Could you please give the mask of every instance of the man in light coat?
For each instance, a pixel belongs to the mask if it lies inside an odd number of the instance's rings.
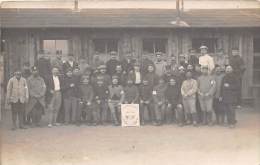
[[[211,73],[213,70],[215,66],[214,60],[213,57],[211,57],[208,53],[208,47],[203,45],[200,47],[201,52],[201,56],[199,58],[199,63],[201,66],[202,67],[207,66],[208,68],[209,73]]]
[[[17,129],[17,119],[18,117],[19,124],[19,128],[21,129],[25,129],[24,124],[25,105],[28,101],[29,97],[28,87],[27,84],[26,79],[22,77],[21,72],[22,71],[18,70],[14,73],[14,75],[9,81],[7,87],[7,93],[6,100],[7,98],[7,103],[11,105],[12,116],[13,126],[13,130]]]
[[[35,67],[32,67],[32,74],[27,80],[29,92],[29,101],[27,105],[27,112],[25,113],[30,113],[31,111],[32,117],[32,121],[35,126],[40,126],[39,123],[41,119],[41,115],[44,113],[45,103],[45,98],[46,86],[44,80],[41,76],[39,76],[37,67],[33,66]]]

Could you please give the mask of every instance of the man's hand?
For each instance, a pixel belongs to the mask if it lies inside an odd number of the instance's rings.
[[[173,105],[170,104],[168,104],[168,108],[169,108]]]
[[[222,101],[224,99],[221,97],[219,97],[219,101]]]
[[[54,90],[50,90],[50,93],[53,94],[54,92]]]
[[[70,87],[74,87],[75,85],[73,82],[71,85],[70,83]]]
[[[91,102],[87,102],[87,105],[90,106],[91,104]]]

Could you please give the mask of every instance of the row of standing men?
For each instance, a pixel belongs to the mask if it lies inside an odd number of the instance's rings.
[[[14,129],[17,129],[16,125],[17,115],[19,118],[19,127],[24,128],[24,120],[39,127],[42,113],[47,113],[49,120],[48,126],[60,125],[58,121],[58,115],[62,116],[64,124],[74,123],[78,125],[85,121],[95,125],[107,122],[110,118],[116,126],[120,124],[120,105],[134,103],[140,105],[140,109],[141,125],[149,121],[156,125],[160,125],[164,122],[170,123],[174,121],[180,125],[189,124],[199,125],[199,123],[213,125],[212,115],[214,109],[217,123],[223,124],[225,115],[227,117],[228,123],[232,128],[236,122],[234,110],[233,106],[238,104],[237,92],[240,87],[231,65],[225,68],[227,74],[223,74],[222,66],[215,67],[214,61],[207,53],[207,48],[202,46],[201,51],[202,55],[195,64],[179,65],[177,69],[175,65],[170,65],[163,61],[161,52],[156,54],[157,59],[155,63],[146,57],[139,63],[129,57],[122,61],[117,60],[116,52],[111,52],[111,58],[105,65],[101,62],[93,68],[86,65],[82,70],[73,59],[72,55],[66,63],[57,58],[52,63],[52,74],[44,73],[47,64],[42,71],[41,65],[46,64],[46,59],[39,59],[37,67],[32,67],[32,75],[24,81],[19,70],[10,80],[7,87],[7,101],[11,104],[13,117]],[[25,91],[23,96],[13,90],[19,90],[20,85],[24,83]]]

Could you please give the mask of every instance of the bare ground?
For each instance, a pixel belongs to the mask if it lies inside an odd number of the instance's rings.
[[[52,128],[33,128],[25,130],[10,131],[10,124],[5,122],[2,131],[2,165],[100,165],[116,164],[125,165],[157,165],[161,164],[168,165],[248,165],[260,165],[260,113],[249,108],[238,111],[238,126],[234,129],[217,126],[210,127],[206,126],[195,128],[191,126],[187,126],[181,128],[174,125],[167,125],[159,127],[150,126],[146,126],[139,128],[125,128],[109,126],[101,126],[95,127],[83,126],[79,127],[73,126],[63,126]],[[5,119],[11,120],[8,114]]]

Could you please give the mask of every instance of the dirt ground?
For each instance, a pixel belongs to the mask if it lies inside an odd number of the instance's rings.
[[[100,126],[96,127],[84,126],[79,127],[73,126],[63,126],[51,128],[44,127],[13,131],[10,130],[10,124],[4,122],[2,132],[2,153],[1,157],[2,165],[100,165],[157,165],[161,164],[168,165],[239,165],[260,165],[260,111],[257,112],[249,108],[238,111],[238,126],[234,129],[230,129],[226,127],[215,126],[211,127],[206,126],[195,128],[191,126],[186,126],[181,128],[174,125],[167,125],[159,127],[151,126],[146,126],[138,128],[125,128],[109,126]],[[10,116],[6,115],[5,120],[10,120]]]

